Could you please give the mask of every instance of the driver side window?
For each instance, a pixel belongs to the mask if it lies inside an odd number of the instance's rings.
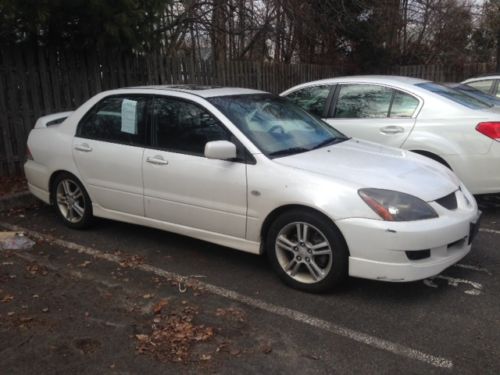
[[[226,140],[231,141],[231,133],[210,113],[205,109],[198,105],[184,100],[166,97],[157,97],[154,102],[153,110],[156,121],[155,144],[158,148],[174,152],[184,153],[199,156],[203,156],[206,143],[211,141],[220,140]]]

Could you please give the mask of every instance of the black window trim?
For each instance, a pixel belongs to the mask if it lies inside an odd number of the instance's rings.
[[[101,99],[92,106],[82,117],[79,121],[77,125],[74,137],[96,141],[122,145],[134,147],[147,148],[149,147],[149,143],[151,140],[151,132],[152,124],[151,111],[152,99],[154,95],[150,94],[134,93],[128,94],[114,94],[106,96]],[[130,98],[139,97],[146,99],[146,109],[145,107],[146,115],[145,121],[146,125],[144,143],[143,145],[137,144],[132,144],[115,140],[102,139],[84,136],[81,135],[81,130],[82,122],[87,119],[90,113],[105,100],[112,98]]]
[[[495,97],[499,97],[496,95],[500,94],[500,79],[494,79],[494,81],[492,85],[491,93],[490,94]]]
[[[167,98],[192,104],[204,110],[214,117],[227,132],[234,138],[236,147],[243,150],[244,158],[239,158],[228,160],[230,161],[238,163],[250,164],[255,165],[257,160],[253,156],[236,136],[232,133],[220,119],[207,108],[201,104],[183,97],[179,97],[172,95],[165,94],[165,95],[154,94],[150,104],[151,114],[156,99],[161,98]],[[157,117],[153,115],[151,120],[150,145],[146,148],[160,151],[205,158],[206,157],[198,153],[175,150],[158,146],[157,141],[154,135],[157,129]]]
[[[390,103],[388,111],[385,119],[415,119],[423,106],[424,100],[414,94],[397,87],[392,86],[380,83],[362,82],[343,82],[339,83],[336,83],[335,91],[332,97],[331,107],[330,108],[327,119],[331,119],[333,120],[337,119],[344,120],[354,120],[367,119],[365,118],[338,118],[334,117],[338,100],[339,94],[342,86],[351,85],[364,85],[379,86],[384,87],[391,90],[392,94]],[[414,111],[410,117],[390,116],[394,99],[396,92],[400,92],[404,94],[408,95],[414,98],[418,101],[418,104]],[[379,118],[368,118],[371,119],[384,119],[384,116]]]

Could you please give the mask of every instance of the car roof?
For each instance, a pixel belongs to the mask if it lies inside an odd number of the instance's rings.
[[[466,79],[467,80],[462,81],[462,83],[484,80],[496,79],[500,79],[500,74],[496,73],[498,74],[493,74],[483,75]]]
[[[212,86],[208,85],[182,84],[184,85],[153,85],[130,87],[124,89],[157,90],[174,91],[187,93],[199,96],[205,98],[223,96],[258,94],[267,94],[268,92],[252,89],[233,87]]]
[[[414,85],[420,83],[431,82],[427,80],[411,77],[390,75],[358,75],[356,76],[348,76],[336,77],[314,81],[309,82],[293,87],[285,91],[287,92],[293,89],[293,91],[299,88],[324,84],[331,84],[347,82],[352,83],[368,83],[389,84],[387,85],[393,84],[397,86]]]

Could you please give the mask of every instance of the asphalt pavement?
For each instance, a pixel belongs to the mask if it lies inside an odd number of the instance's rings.
[[[45,206],[2,214],[0,221],[39,233],[53,240],[39,241],[32,250],[6,254],[0,269],[6,277],[0,280],[0,290],[29,297],[26,291],[37,286],[70,296],[71,306],[66,306],[61,296],[48,299],[59,302],[50,311],[59,314],[57,329],[44,334],[23,332],[20,337],[36,337],[21,346],[12,338],[12,324],[2,325],[2,317],[8,320],[20,313],[8,315],[14,300],[0,305],[0,363],[12,373],[25,373],[36,364],[39,373],[73,370],[78,372],[161,373],[174,369],[181,372],[242,373],[285,373],[301,371],[307,373],[433,373],[500,374],[500,247],[500,198],[487,197],[480,200],[483,215],[482,226],[471,251],[462,261],[435,278],[411,283],[387,283],[352,278],[333,293],[317,295],[300,292],[284,286],[273,273],[265,258],[248,254],[163,231],[101,219],[89,230],[77,231],[66,228],[58,219],[52,208]],[[162,298],[168,299],[173,312],[185,304],[197,309],[198,326],[213,327],[213,337],[190,343],[188,360],[177,361],[139,350],[143,332],[136,327],[151,327],[151,307]],[[31,264],[43,265],[47,271],[41,284],[18,286],[20,278],[10,280],[8,267],[18,267],[17,274]],[[51,361],[25,361],[34,354],[43,355],[47,339],[58,349],[50,353]],[[79,338],[94,343],[91,353],[85,353],[73,343]],[[200,281],[200,286],[194,289],[179,283],[178,276]],[[88,316],[98,316],[97,322],[112,322],[103,331],[88,321]],[[102,294],[111,293],[113,297],[102,302]]]

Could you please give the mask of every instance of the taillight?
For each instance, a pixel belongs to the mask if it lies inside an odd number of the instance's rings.
[[[26,146],[26,155],[25,153],[26,160],[33,160],[33,157],[30,150],[28,146]]]
[[[481,122],[476,126],[476,130],[481,133],[497,141],[500,141],[500,122]]]

